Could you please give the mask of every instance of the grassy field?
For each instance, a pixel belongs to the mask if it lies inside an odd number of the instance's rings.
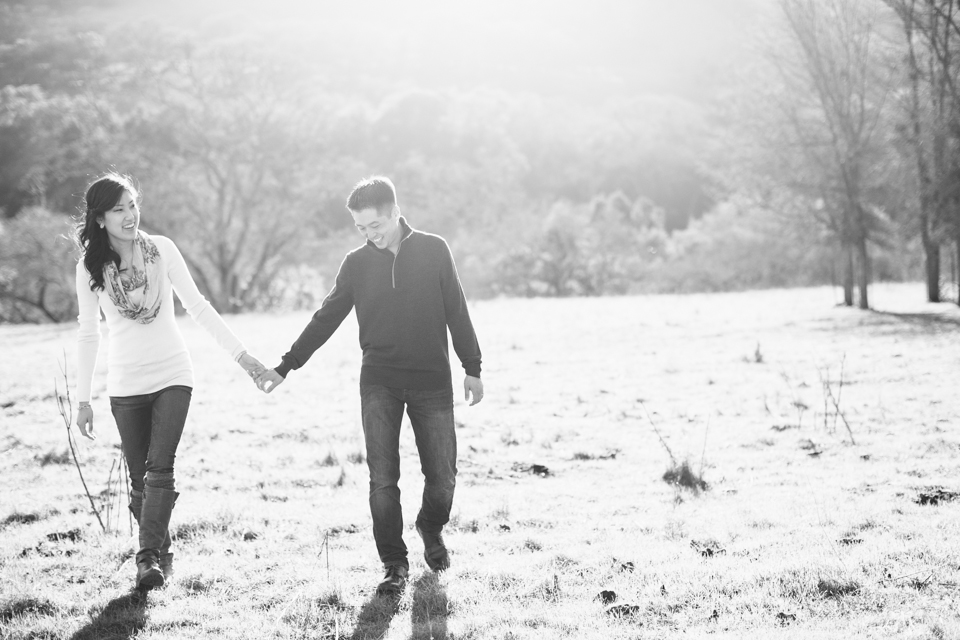
[[[97,442],[79,442],[84,477],[101,505],[112,504],[107,535],[94,518],[70,456],[53,393],[64,348],[72,376],[74,326],[0,326],[0,638],[584,638],[960,638],[960,499],[960,436],[957,426],[960,373],[960,310],[950,304],[926,305],[921,285],[878,285],[872,289],[874,312],[837,307],[839,293],[831,288],[707,295],[474,302],[471,307],[484,355],[485,400],[473,408],[458,399],[459,481],[449,533],[453,569],[437,577],[427,570],[413,526],[421,485],[411,430],[403,431],[403,494],[412,579],[398,607],[373,597],[380,570],[371,534],[358,400],[359,353],[353,319],[273,395],[264,396],[188,317],[180,321],[195,362],[197,386],[178,461],[180,500],[173,518],[178,573],[168,586],[141,599],[131,597],[135,538],[108,482],[120,446],[99,370],[94,383]],[[227,318],[253,353],[272,367],[307,322],[308,312],[279,316],[257,314]],[[665,472],[685,466],[709,485],[700,492],[663,481]]]

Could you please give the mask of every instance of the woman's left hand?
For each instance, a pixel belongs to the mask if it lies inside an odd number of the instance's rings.
[[[80,404],[77,415],[76,424],[83,436],[91,440],[95,440],[96,436],[94,432],[93,419],[94,417],[92,407],[88,404]]]

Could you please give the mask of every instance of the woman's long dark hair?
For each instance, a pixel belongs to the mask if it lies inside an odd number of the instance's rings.
[[[117,204],[126,190],[134,200],[138,199],[138,192],[128,177],[115,173],[108,173],[95,180],[87,189],[84,204],[85,210],[76,227],[76,238],[82,254],[85,267],[91,275],[90,284],[91,290],[104,290],[103,267],[111,260],[119,267],[121,259],[118,253],[111,247],[107,231],[100,226],[100,218]]]

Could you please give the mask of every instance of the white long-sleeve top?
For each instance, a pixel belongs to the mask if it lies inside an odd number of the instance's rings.
[[[151,235],[161,258],[161,309],[152,323],[144,324],[122,317],[104,290],[94,292],[90,287],[90,275],[81,259],[76,267],[76,287],[79,307],[77,395],[78,401],[90,401],[92,380],[97,361],[100,341],[100,308],[104,313],[109,335],[107,362],[107,394],[118,397],[147,394],[174,385],[193,386],[192,360],[175,320],[173,294],[174,290],[189,315],[209,333],[235,360],[244,350],[244,346],[198,289],[179,250],[171,240],[163,236]]]

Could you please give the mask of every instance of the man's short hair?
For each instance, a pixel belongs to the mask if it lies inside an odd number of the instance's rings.
[[[382,176],[374,176],[360,181],[354,187],[347,200],[346,207],[352,212],[358,212],[372,207],[376,209],[379,214],[383,214],[385,209],[394,207],[397,203],[395,187],[389,178]]]

